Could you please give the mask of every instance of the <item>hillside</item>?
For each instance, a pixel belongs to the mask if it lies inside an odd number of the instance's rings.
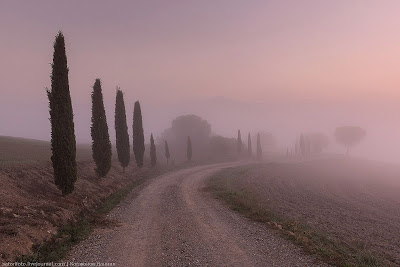
[[[41,162],[49,162],[51,155],[50,142],[46,141],[22,138],[18,137],[0,136],[0,165],[21,164],[27,164]],[[77,144],[77,160],[82,161],[91,160],[91,146],[86,144],[82,145]]]
[[[82,212],[92,211],[108,197],[122,189],[126,190],[151,176],[166,171],[160,166],[151,169],[147,166],[139,170],[134,164],[130,164],[124,174],[118,162],[114,161],[108,175],[104,178],[99,178],[94,171],[94,162],[78,162],[78,176],[74,192],[66,197],[62,197],[60,192],[54,184],[53,171],[50,163],[41,163],[0,166],[0,197],[1,201],[0,210],[0,262],[15,260],[17,256],[32,253],[32,249],[40,245],[43,241],[48,240],[57,233],[59,228],[71,220],[75,221]]]

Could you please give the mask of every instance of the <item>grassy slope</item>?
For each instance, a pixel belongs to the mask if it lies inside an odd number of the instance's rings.
[[[49,162],[51,155],[50,143],[46,141],[5,136],[0,136],[0,166],[4,165],[17,164],[22,164],[42,162]],[[82,161],[91,160],[91,145],[81,145],[77,144],[77,160]]]
[[[249,166],[230,168],[220,171],[208,179],[206,190],[212,192],[214,196],[222,201],[232,209],[253,220],[264,223],[277,230],[285,237],[302,247],[306,252],[315,255],[324,262],[338,266],[388,266],[390,263],[368,252],[336,242],[326,234],[302,222],[299,222],[287,217],[283,218],[275,213],[264,204],[265,202],[259,200],[256,196],[242,188],[237,183],[239,179],[243,179],[251,168],[262,167],[258,165],[251,165]]]

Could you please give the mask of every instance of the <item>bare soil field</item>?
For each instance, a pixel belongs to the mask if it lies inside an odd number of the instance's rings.
[[[279,216],[300,223],[305,223],[318,231],[324,232],[337,243],[371,252],[387,260],[396,266],[400,266],[400,167],[388,164],[345,158],[325,159],[302,162],[273,163],[253,166],[246,169],[241,168],[241,175],[225,177],[225,186],[254,195],[258,203]]]
[[[51,238],[56,232],[58,227],[62,226],[70,220],[74,220],[82,211],[89,210],[101,203],[106,197],[136,180],[153,172],[157,172],[158,168],[152,169],[145,167],[140,170],[131,165],[123,174],[118,162],[114,162],[108,175],[104,178],[99,178],[94,171],[94,164],[90,162],[78,162],[78,179],[75,185],[75,192],[63,198],[60,191],[54,186],[52,164],[43,162],[34,164],[11,166],[0,166],[0,262],[11,261],[20,255],[31,253],[33,246]]]

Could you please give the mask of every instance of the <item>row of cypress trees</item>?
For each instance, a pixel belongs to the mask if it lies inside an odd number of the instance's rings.
[[[72,105],[69,88],[68,67],[65,46],[65,39],[63,34],[60,30],[57,35],[54,44],[54,48],[51,79],[51,89],[46,89],[49,102],[49,108],[51,127],[51,144],[52,154],[51,159],[54,171],[54,178],[56,186],[61,190],[64,196],[74,191],[74,184],[77,179],[76,150],[76,140],[75,136]],[[96,166],[95,171],[98,176],[102,177],[106,176],[111,167],[112,150],[106,116],[100,79],[96,79],[91,93],[92,103],[91,131],[92,143],[92,155]],[[124,172],[130,161],[130,147],[125,105],[122,91],[117,86],[115,110],[115,120],[116,144],[118,159]],[[132,143],[136,164],[140,169],[143,165],[143,159],[145,150],[143,124],[140,104],[137,100],[134,105],[133,118],[133,128]],[[153,136],[151,133],[150,142],[150,148],[151,166],[155,166],[157,161],[156,154],[156,148]],[[187,160],[191,162],[192,156],[192,143],[189,135],[187,138]],[[167,159],[167,164],[170,157],[169,147],[167,141],[165,141],[165,155]],[[239,129],[238,134],[238,152],[240,155],[242,143]],[[261,147],[258,135],[257,146],[257,156],[261,157]]]
[[[72,104],[69,87],[68,68],[65,46],[65,39],[63,34],[60,30],[57,35],[53,45],[54,49],[53,58],[51,80],[51,89],[46,89],[49,102],[49,108],[51,127],[51,144],[52,154],[51,159],[54,171],[54,178],[57,188],[62,191],[62,195],[66,195],[73,192],[75,183],[77,179],[76,150],[76,141],[74,128]],[[91,93],[92,103],[91,131],[92,143],[92,155],[96,166],[95,171],[98,176],[102,177],[106,176],[111,167],[112,150],[104,105],[100,78],[96,79]],[[117,87],[116,98],[115,113],[116,148],[117,148],[118,159],[124,172],[130,161],[130,148],[125,105],[122,91]],[[134,105],[133,120],[133,137],[132,135],[133,150],[137,166],[142,168],[145,148],[144,141],[144,134],[140,104],[137,100]],[[156,165],[156,149],[152,133],[150,146],[151,166]],[[168,144],[166,142],[166,156],[169,158]]]
[[[104,177],[111,168],[111,156],[112,154],[104,105],[100,79],[96,79],[93,89],[92,96],[92,125],[91,129],[92,139],[92,148],[93,158],[96,164],[96,172],[100,177]],[[117,87],[116,97],[115,114],[116,147],[119,161],[122,167],[124,172],[130,161],[130,148],[125,105],[122,91]],[[134,105],[132,130],[133,128],[132,143],[136,163],[139,168],[143,168],[143,162],[145,149],[143,124],[140,104],[137,100]],[[157,161],[156,156],[156,149],[153,136],[151,133],[150,142],[150,150],[151,166],[155,166]]]
[[[258,160],[262,160],[262,149],[260,137],[260,136],[259,132],[257,135],[257,139],[256,154]],[[241,137],[241,133],[239,128],[238,132],[237,141],[237,152],[239,156],[241,155],[243,143]],[[248,150],[248,157],[251,158],[253,157],[252,145],[250,133],[248,135],[248,142],[247,146]]]

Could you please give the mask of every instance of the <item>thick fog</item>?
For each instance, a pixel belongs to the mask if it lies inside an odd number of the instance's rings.
[[[400,127],[398,116],[400,112],[400,79],[398,73],[400,62],[400,22],[397,18],[400,2],[354,1],[301,1],[224,1],[178,2],[84,1],[57,3],[53,1],[1,1],[0,6],[0,93],[0,135],[16,136],[46,140],[50,139],[48,104],[45,88],[49,87],[54,38],[58,30],[62,30],[66,38],[70,88],[75,118],[77,143],[90,143],[91,89],[96,78],[101,78],[111,139],[115,140],[114,125],[114,110],[116,85],[124,91],[129,130],[131,134],[133,104],[137,99],[141,102],[146,143],[152,133],[158,138],[178,115],[196,114],[210,123],[212,134],[236,138],[239,128],[246,144],[248,133],[269,132],[275,137],[278,152],[284,153],[301,133],[320,132],[330,137],[329,152],[345,154],[345,148],[337,145],[333,135],[336,127],[348,125],[359,126],[366,130],[366,138],[351,150],[352,155],[385,161],[400,162]]]

